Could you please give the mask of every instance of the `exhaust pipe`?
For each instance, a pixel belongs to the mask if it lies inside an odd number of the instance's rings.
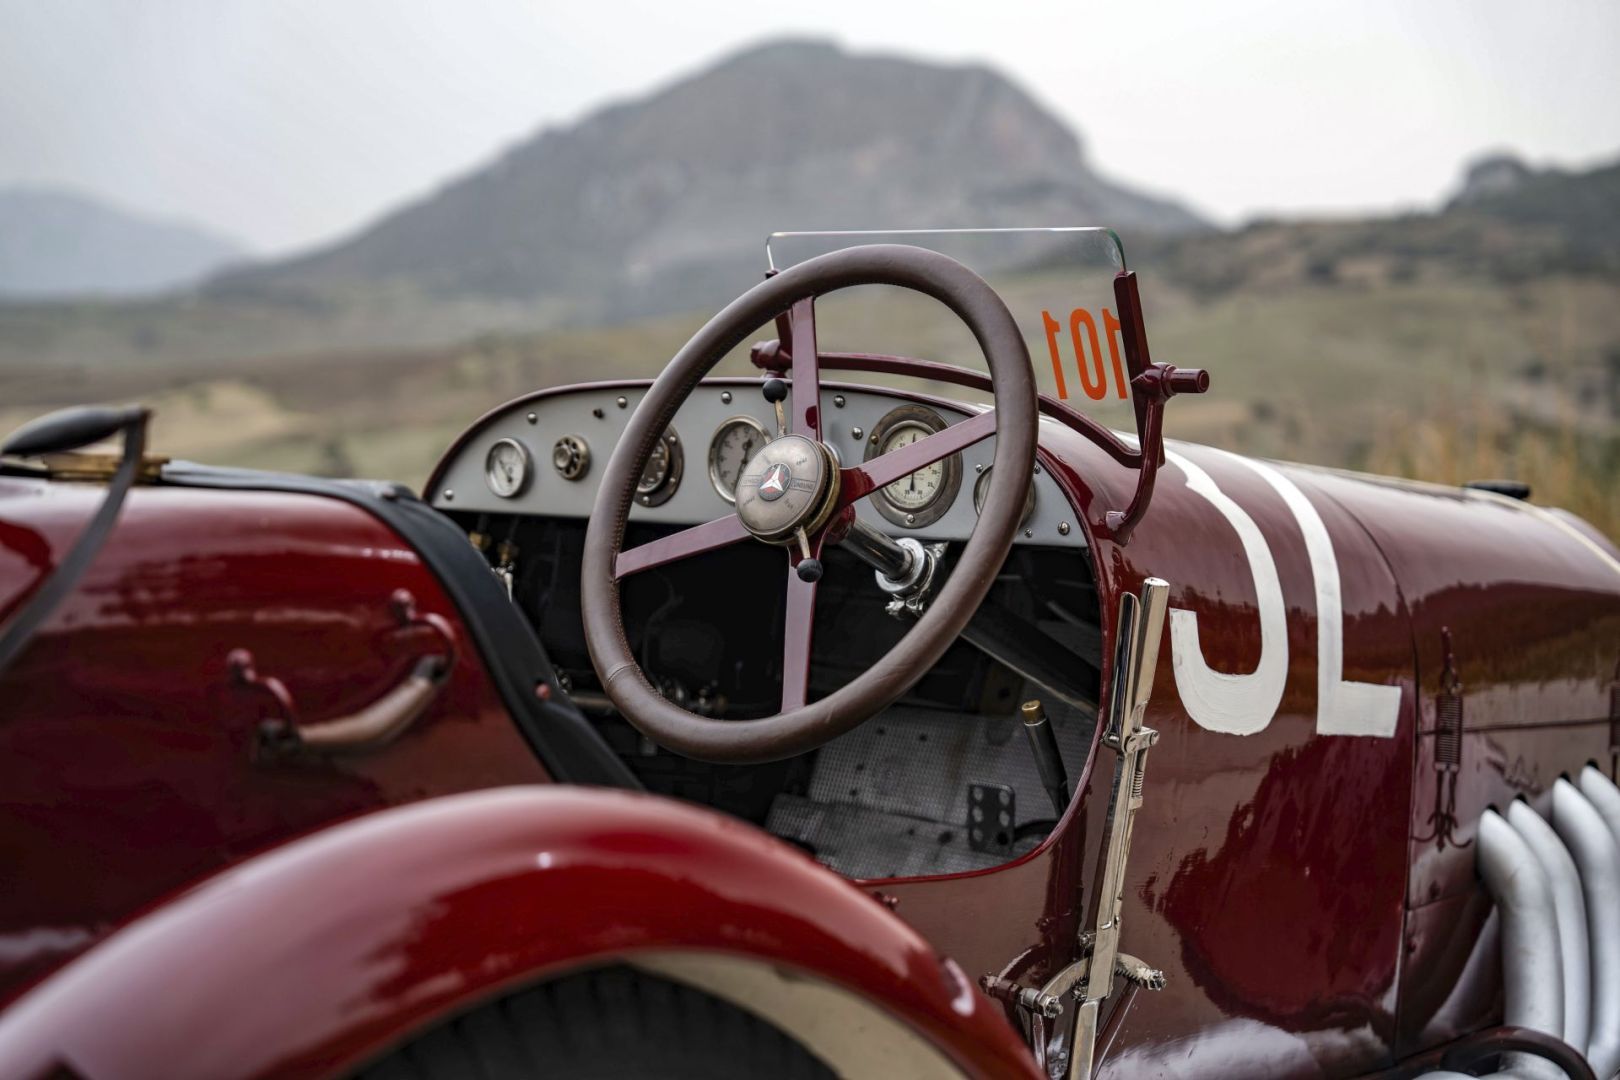
[[[1559,966],[1561,952],[1553,888],[1535,853],[1519,832],[1494,810],[1484,812],[1478,828],[1477,864],[1480,872],[1502,916],[1502,944],[1505,1023],[1561,1037],[1564,1029],[1564,988]],[[1545,1059],[1515,1053],[1506,1060],[1507,1073],[1514,1076],[1560,1078],[1562,1072]]]
[[[1591,1020],[1587,1057],[1598,1077],[1612,1078],[1620,1067],[1620,840],[1600,809],[1607,804],[1620,811],[1620,793],[1602,773],[1589,767],[1581,775],[1582,787],[1596,797],[1590,797],[1565,779],[1554,784],[1553,824],[1570,848],[1580,870],[1586,900],[1591,951]]]
[[[1563,1042],[1583,1052],[1588,1043],[1590,1010],[1590,983],[1587,917],[1579,873],[1572,857],[1552,826],[1525,801],[1516,799],[1508,809],[1507,820],[1527,842],[1551,884],[1559,940],[1564,1001]]]

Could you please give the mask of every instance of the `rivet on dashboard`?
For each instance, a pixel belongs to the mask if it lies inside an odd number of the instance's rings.
[[[623,396],[619,396],[616,400],[616,404],[618,408],[622,409],[626,408],[628,403],[627,398]]]
[[[599,407],[592,409],[592,414],[595,419],[602,419],[604,416],[604,411]]]
[[[1034,475],[1040,475],[1042,470],[1038,463],[1033,468]]]
[[[1067,521],[1059,522],[1058,529],[1060,535],[1068,535],[1070,531],[1070,525]]]
[[[843,408],[847,402],[844,395],[838,394],[840,395],[835,395],[834,400],[835,407],[839,408]]]
[[[721,395],[721,400],[723,404],[730,404],[732,400],[732,393],[729,391],[723,391]]]
[[[526,415],[527,422],[532,425],[536,424],[538,418],[536,413],[531,412]]]
[[[915,524],[915,514],[906,514],[906,522],[909,526]]]
[[[444,490],[442,497],[446,501],[452,501],[454,497],[454,493],[452,489],[447,489]]]
[[[1024,534],[1026,538],[1032,538],[1034,534],[1033,529],[1025,529]]]
[[[859,427],[853,427],[851,430],[851,437],[857,441],[863,438],[864,434],[863,429]]]
[[[974,467],[976,473],[982,473],[984,469],[983,463],[977,463]]]

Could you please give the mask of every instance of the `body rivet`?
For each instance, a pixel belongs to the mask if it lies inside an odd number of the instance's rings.
[[[1059,523],[1058,528],[1060,535],[1068,535],[1070,531],[1070,524],[1065,521]]]

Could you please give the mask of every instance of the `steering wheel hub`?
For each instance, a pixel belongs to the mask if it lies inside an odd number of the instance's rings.
[[[836,461],[823,443],[798,434],[788,434],[771,441],[757,453],[738,482],[736,490],[736,511],[744,527],[756,538],[773,543],[786,543],[801,530],[811,534],[825,523],[836,502],[839,475]]]

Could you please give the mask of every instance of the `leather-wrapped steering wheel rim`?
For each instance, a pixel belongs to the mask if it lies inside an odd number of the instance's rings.
[[[798,263],[764,280],[718,313],[679,351],[641,399],[603,470],[587,531],[581,570],[582,615],[588,648],[605,692],[628,721],[665,748],[699,760],[740,763],[781,759],[822,745],[891,705],[940,659],[983,601],[1010,550],[1019,525],[1037,444],[1036,395],[1027,348],[1016,321],[993,289],[964,265],[938,252],[906,245],[869,245],[844,249]],[[993,412],[955,424],[914,446],[940,440],[941,458],[993,433],[996,439],[991,482],[977,525],[926,609],[902,639],[866,671],[836,692],[758,720],[711,719],[687,711],[660,696],[636,663],[623,628],[619,581],[636,570],[749,538],[731,516],[625,553],[621,548],[637,480],[652,449],[691,392],[721,358],[776,316],[791,310],[802,323],[793,333],[794,412],[813,428],[819,423],[819,389],[811,308],[813,298],[857,285],[890,285],[934,297],[957,315],[972,332],[988,364],[996,403]],[[882,459],[844,469],[840,509],[882,484],[868,484]],[[816,551],[832,524],[824,524],[814,538]],[[801,395],[803,384],[816,387],[814,395]],[[791,615],[795,577],[789,573]],[[803,667],[808,670],[808,637]]]

